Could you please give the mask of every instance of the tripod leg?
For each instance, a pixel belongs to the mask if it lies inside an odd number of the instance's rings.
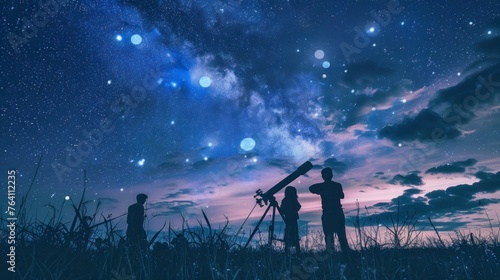
[[[247,242],[244,247],[245,249],[248,246],[259,227],[259,226],[265,217],[271,206],[271,203],[267,208],[266,210],[260,219],[258,223],[249,237],[248,241]]]
[[[274,206],[273,205],[272,218],[271,224],[269,228],[268,244],[271,245],[274,237],[274,229],[275,221],[276,207]]]

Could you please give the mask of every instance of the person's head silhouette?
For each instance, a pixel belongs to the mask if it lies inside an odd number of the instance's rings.
[[[285,188],[285,197],[292,198],[297,198],[297,192],[296,188],[292,186],[289,186]]]
[[[328,168],[325,168],[321,171],[322,177],[325,181],[331,181],[333,177],[333,174],[332,169],[327,167]]]
[[[138,194],[136,197],[137,203],[144,204],[146,200],[149,197],[145,194],[141,193],[142,194]]]

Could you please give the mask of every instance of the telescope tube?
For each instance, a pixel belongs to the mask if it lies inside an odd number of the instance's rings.
[[[262,195],[263,200],[267,203],[272,196],[279,191],[285,187],[290,183],[300,176],[305,174],[310,170],[314,167],[313,166],[311,162],[307,161],[298,167],[296,171],[295,171],[289,175],[266,192]]]

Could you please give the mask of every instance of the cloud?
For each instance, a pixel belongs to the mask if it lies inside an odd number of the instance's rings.
[[[415,140],[424,141],[430,141],[435,139],[438,132],[440,133],[439,139],[446,137],[446,139],[454,139],[458,137],[462,134],[461,131],[454,127],[452,123],[446,121],[437,113],[429,109],[424,109],[417,114],[416,116],[412,117],[407,116],[402,122],[383,127],[379,132],[379,136],[382,138],[386,138],[395,143],[406,142],[410,142]]]
[[[152,203],[151,202],[148,206],[149,209],[163,210],[167,209],[169,214],[170,213],[182,213],[186,211],[186,209],[191,208],[195,206],[198,206],[198,204],[192,201],[188,200],[173,200],[171,201],[164,201]]]
[[[343,162],[338,161],[336,158],[330,158],[324,161],[324,167],[329,167],[335,172],[339,174],[344,174],[347,169],[347,165]]]
[[[436,108],[442,105],[448,107],[442,116],[454,125],[459,125],[467,123],[474,118],[477,117],[480,110],[495,104],[499,93],[500,70],[499,69],[500,64],[496,64],[481,71],[471,74],[458,84],[448,88],[439,90],[428,104],[432,108]],[[500,43],[497,47],[500,47]]]
[[[441,230],[445,230],[450,231],[467,225],[469,221],[460,221],[460,217],[457,217],[459,211],[465,214],[475,213],[481,210],[480,205],[486,205],[500,202],[498,199],[494,201],[486,200],[481,200],[481,203],[474,201],[469,201],[465,199],[457,199],[447,196],[432,200],[427,203],[422,197],[413,198],[407,195],[403,195],[391,200],[391,203],[383,202],[375,204],[374,207],[384,209],[384,212],[359,217],[361,225],[377,225],[381,224],[390,226],[397,218],[404,219],[413,217],[417,227],[421,227],[428,226],[428,221],[423,217],[427,216],[433,218],[433,224]],[[455,221],[438,221],[438,219],[446,218],[455,217]]]
[[[387,180],[388,178],[385,174],[384,172],[380,171],[379,172],[375,172],[373,177],[381,180]]]
[[[394,176],[392,180],[389,181],[389,183],[394,184],[399,184],[405,186],[412,186],[412,185],[416,186],[423,185],[422,177],[417,174],[418,173],[413,172],[406,175],[407,176],[398,174]]]
[[[460,161],[452,163],[452,164],[463,167],[470,167],[476,164],[478,160],[470,158],[472,159],[468,159],[464,161]]]
[[[500,172],[495,173],[488,173],[480,171],[476,173],[476,177],[481,180],[470,185],[468,184],[462,184],[449,187],[445,190],[437,190],[427,193],[426,195],[430,200],[428,205],[439,206],[443,208],[441,204],[451,203],[455,201],[457,205],[463,205],[470,206],[471,200],[475,198],[476,194],[481,193],[494,193],[500,190]],[[492,203],[495,201],[489,200],[481,203]],[[464,208],[457,206],[453,206],[457,208]],[[478,204],[474,200],[473,204]]]
[[[418,112],[416,116],[412,117],[407,117],[401,122],[391,125],[386,126],[379,131],[379,136],[390,140],[397,143],[403,141],[418,141],[422,142],[426,141],[435,140],[432,135],[438,131],[442,131],[440,133],[448,139],[455,139],[463,133],[456,127],[468,123],[473,119],[486,112],[487,109],[493,108],[497,105],[500,94],[500,62],[498,58],[498,54],[500,47],[500,37],[497,36],[479,43],[478,50],[487,56],[486,58],[478,61],[465,70],[470,70],[476,68],[481,69],[474,73],[470,74],[457,84],[453,86],[443,89],[437,91],[432,99],[428,102],[428,107]],[[490,65],[484,66],[485,61]],[[498,18],[494,24],[498,24]]]
[[[382,210],[384,212],[361,217],[362,224],[376,225],[377,224],[391,221],[391,217],[395,217],[398,215],[406,215],[414,212],[418,215],[417,218],[424,216],[432,217],[435,219],[455,217],[452,221],[447,223],[432,221],[435,225],[439,224],[441,230],[454,230],[459,227],[467,225],[470,222],[459,220],[461,214],[473,214],[483,211],[483,206],[500,203],[500,198],[475,199],[478,193],[494,193],[500,191],[500,172],[494,173],[487,173],[482,171],[475,174],[481,180],[472,184],[463,184],[449,187],[445,190],[435,190],[427,193],[423,196],[415,196],[422,193],[422,190],[413,188],[405,190],[402,195],[394,198],[389,202],[380,202],[370,207]],[[462,161],[470,164],[472,161]],[[426,221],[421,221],[422,226]]]
[[[118,200],[114,198],[106,197],[102,197],[98,199],[100,200],[99,201],[103,203],[110,204],[114,204],[119,203],[119,200]]]
[[[465,167],[469,167],[475,165],[478,161],[474,159],[469,159],[467,160],[450,163],[436,167],[433,167],[429,169],[424,173],[429,174],[436,174],[441,173],[445,174],[458,173],[464,173],[465,171]]]
[[[461,173],[465,172],[465,168],[451,164],[445,164],[447,165],[443,165],[436,167],[434,167],[429,169],[424,173],[429,174],[436,174],[441,173],[445,174],[456,173]]]
[[[177,191],[178,192],[168,194],[163,196],[162,199],[167,199],[178,198],[182,196],[191,194],[192,192],[192,190],[190,189],[181,189]]]

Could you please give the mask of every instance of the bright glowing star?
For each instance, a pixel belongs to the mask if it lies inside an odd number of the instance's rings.
[[[405,23],[404,20],[403,22],[401,22],[402,27]]]
[[[461,72],[459,72],[458,71],[457,76],[460,76],[461,74]]]
[[[349,71],[347,69],[343,71],[346,73]]]
[[[400,147],[403,145],[400,143],[397,145]]]
[[[402,99],[401,101],[402,103],[406,103],[408,101],[406,99]]]
[[[375,32],[375,28],[374,27],[370,27],[368,30],[369,33],[371,33]]]
[[[240,145],[241,149],[243,149],[245,151],[250,151],[255,148],[256,144],[255,140],[251,138],[245,138],[241,141]]]
[[[142,159],[138,161],[138,166],[143,166],[145,162],[145,159]]]
[[[175,82],[171,82],[172,87],[175,87],[173,88],[177,87],[177,83]]]
[[[206,88],[210,86],[211,84],[211,79],[209,77],[205,76],[204,76],[200,78],[199,83],[202,87]]]
[[[65,196],[65,200],[69,200],[71,198],[69,196]]]
[[[327,76],[328,75],[324,74],[323,73],[322,78],[326,78]]]
[[[122,39],[123,39],[121,35],[118,35],[115,37],[117,41],[122,41]]]
[[[188,157],[186,160],[185,158],[185,162],[189,162],[190,161]]]
[[[376,109],[376,107],[372,107],[372,109],[370,110],[375,111]]]
[[[135,34],[131,36],[131,40],[132,44],[137,45],[139,45],[142,41],[142,37],[140,35],[136,34]]]
[[[253,162],[257,162],[257,158],[253,158]]]
[[[473,25],[473,22],[471,21],[470,20],[469,25]]]
[[[171,123],[169,124],[174,125],[175,123],[175,121],[171,121]]]
[[[207,161],[208,159],[208,157],[204,157],[204,160]]]
[[[376,44],[375,43],[371,46],[376,47]]]
[[[324,58],[324,56],[325,54],[323,50],[316,50],[314,54],[315,58],[320,59]]]
[[[352,88],[351,93],[354,93],[356,91],[353,89]]]
[[[324,61],[322,64],[322,67],[325,68],[325,69],[330,67],[330,63],[328,61]]]
[[[108,85],[112,83],[111,79],[110,81],[109,79],[107,82]]]
[[[490,30],[486,33],[489,35],[491,35],[492,31]]]
[[[300,52],[300,49],[297,49],[296,51],[297,53]]]
[[[212,145],[212,142],[209,142],[208,145],[210,147],[212,147],[213,143]]]
[[[120,188],[120,190],[122,193],[124,189],[122,188]]]

